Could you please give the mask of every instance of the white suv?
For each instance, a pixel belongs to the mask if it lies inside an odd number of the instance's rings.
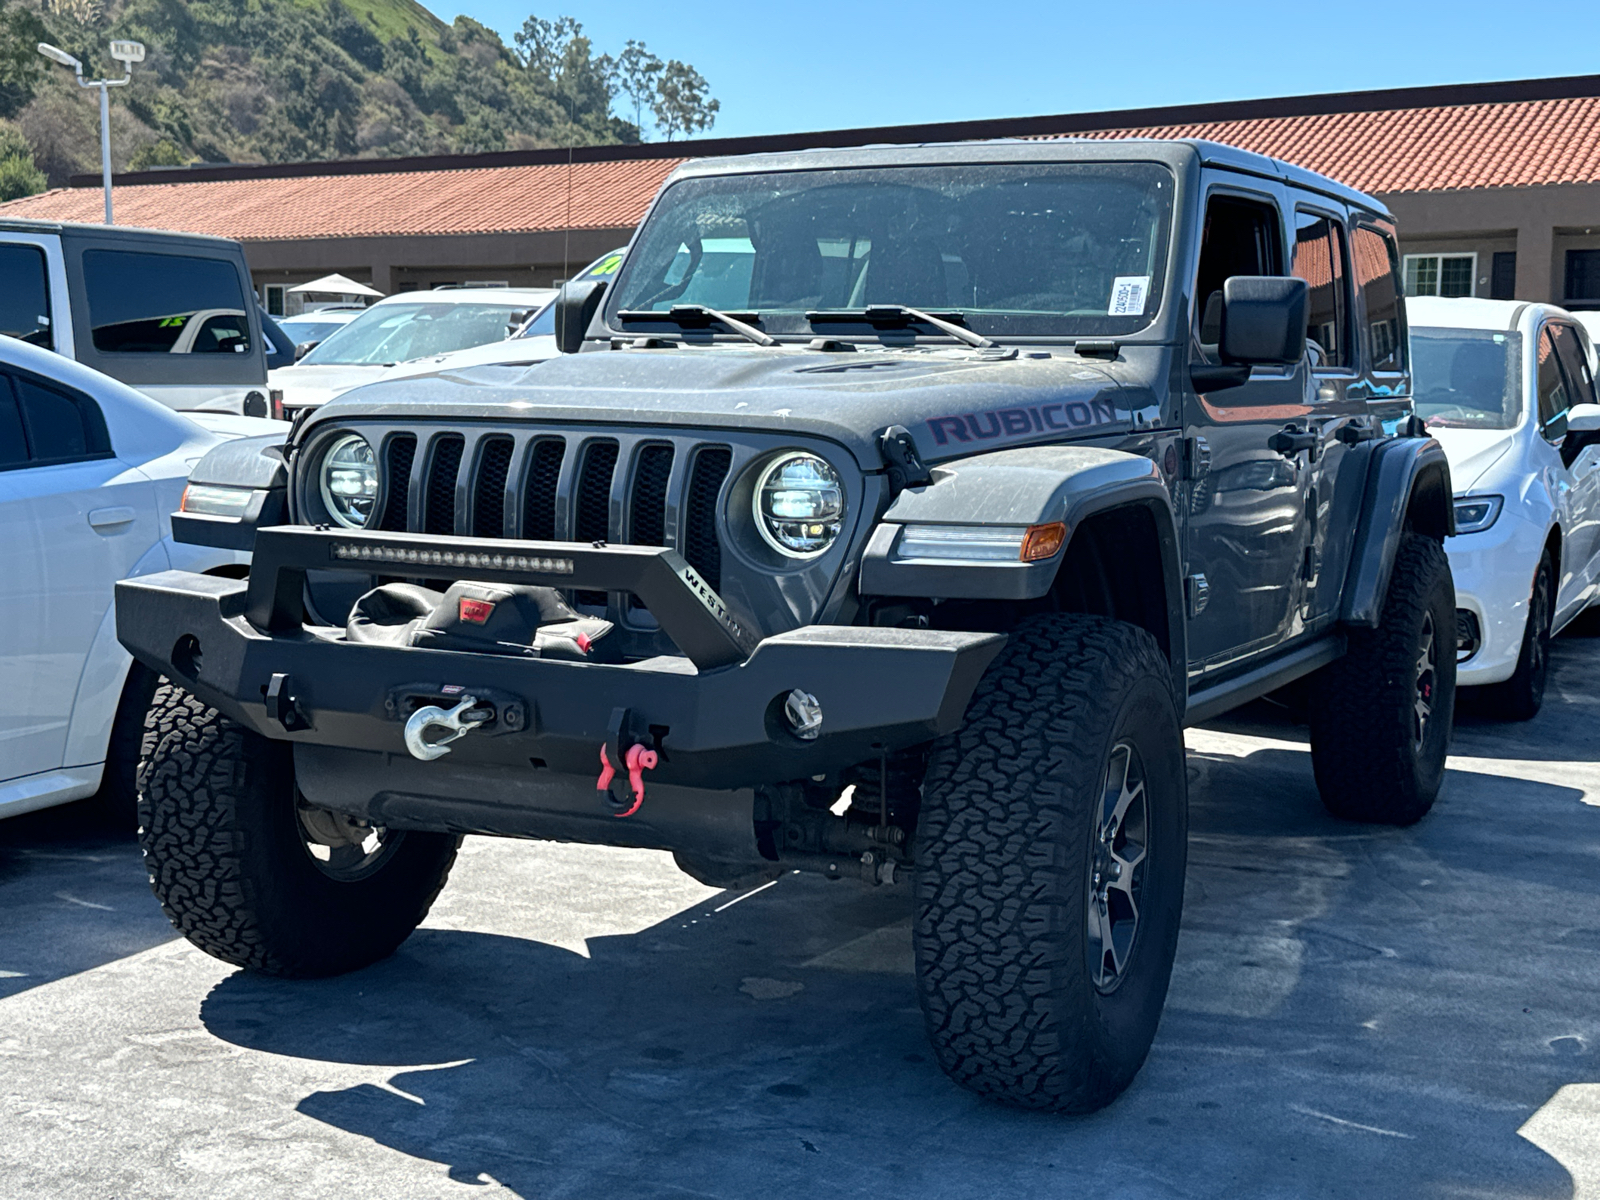
[[[1456,536],[1446,541],[1457,593],[1458,684],[1485,687],[1494,712],[1512,719],[1530,719],[1543,703],[1550,637],[1595,601],[1600,584],[1600,412],[1591,371],[1592,351],[1588,334],[1567,312],[1555,306],[1508,301],[1428,298],[1407,299],[1415,408],[1449,456],[1455,497]]]

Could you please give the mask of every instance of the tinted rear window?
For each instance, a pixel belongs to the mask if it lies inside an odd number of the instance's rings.
[[[0,333],[49,349],[53,348],[49,314],[49,300],[45,256],[39,247],[20,244],[0,244]]]
[[[11,392],[9,381],[0,375],[0,470],[25,465],[28,461],[28,452],[25,435],[16,401]]]
[[[82,256],[94,349],[109,353],[245,353],[250,349],[245,299],[234,263],[210,258],[127,251],[89,250]]]

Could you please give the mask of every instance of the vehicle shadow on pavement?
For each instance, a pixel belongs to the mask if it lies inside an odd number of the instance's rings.
[[[1129,1093],[1104,1112],[1082,1119],[1017,1112],[982,1102],[944,1080],[925,1045],[911,972],[908,896],[794,875],[719,912],[732,896],[717,895],[637,933],[588,939],[588,956],[520,936],[425,927],[391,960],[346,978],[295,984],[235,973],[207,995],[200,1018],[214,1036],[260,1052],[376,1068],[374,1081],[303,1096],[298,1113],[411,1157],[444,1165],[458,1182],[497,1181],[521,1197],[588,1194],[722,1196],[806,1193],[942,1196],[1115,1194],[1128,1197],[1271,1194],[1568,1196],[1568,1173],[1515,1131],[1564,1084],[1597,1076],[1600,1026],[1591,997],[1600,971],[1600,900],[1589,870],[1600,842],[1600,814],[1577,789],[1452,770],[1437,811],[1411,830],[1377,829],[1334,821],[1319,806],[1305,751],[1202,731],[1191,739],[1192,845],[1186,917],[1167,1013],[1149,1062]]]
[[[152,897],[133,831],[115,829],[89,800],[0,820],[0,996],[0,1000],[54,980],[83,972],[175,939],[177,935]]]

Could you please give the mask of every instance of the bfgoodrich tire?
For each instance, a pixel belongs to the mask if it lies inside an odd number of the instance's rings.
[[[140,840],[152,888],[175,927],[200,949],[230,964],[280,976],[326,976],[357,969],[390,955],[423,919],[446,879],[461,839],[453,835],[381,830],[303,804],[295,784],[291,746],[255,735],[174,685],[161,683],[146,719],[139,773]]]
[[[1347,653],[1313,677],[1308,711],[1314,773],[1323,803],[1337,817],[1364,822],[1410,825],[1430,811],[1442,784],[1453,719],[1456,687],[1454,623],[1455,595],[1446,552],[1439,540],[1408,532],[1399,545],[1379,628],[1349,630]]]
[[[1097,617],[1057,614],[1031,620],[1018,628],[975,690],[962,729],[935,744],[926,774],[917,835],[915,950],[920,998],[929,1037],[941,1066],[953,1080],[982,1095],[1019,1106],[1084,1113],[1105,1106],[1128,1086],[1146,1058],[1164,1005],[1179,931],[1186,859],[1187,807],[1184,749],[1167,660],[1151,636],[1133,626]]]

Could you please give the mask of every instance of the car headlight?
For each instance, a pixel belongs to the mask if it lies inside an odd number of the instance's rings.
[[[805,452],[787,452],[776,457],[762,472],[754,490],[754,512],[757,529],[768,544],[789,558],[811,558],[824,553],[840,533],[845,506],[843,485],[834,469],[820,457]]]
[[[375,455],[369,443],[359,435],[346,435],[336,440],[322,458],[319,474],[320,495],[325,508],[334,521],[347,528],[359,529],[367,526],[374,514],[379,487],[379,474]]]
[[[1466,534],[1484,531],[1494,524],[1503,508],[1503,497],[1496,495],[1471,497],[1457,497],[1454,501],[1456,534]]]

